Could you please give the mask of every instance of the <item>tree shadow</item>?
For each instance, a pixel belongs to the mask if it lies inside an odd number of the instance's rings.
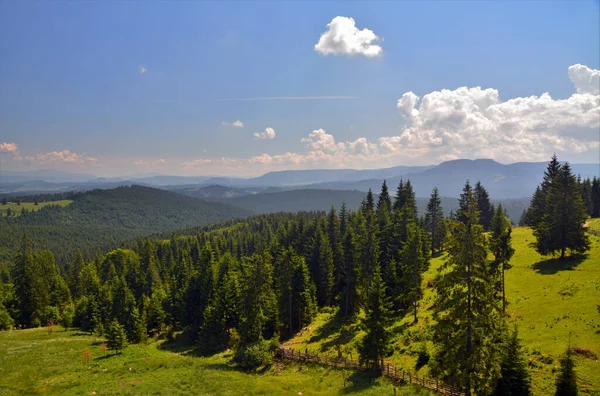
[[[109,359],[113,357],[117,357],[122,355],[122,353],[119,353],[109,352],[101,356],[97,357],[92,360],[96,361],[100,361]]]
[[[322,352],[339,345],[343,345],[348,343],[355,338],[360,329],[357,321],[350,318],[345,318],[339,311],[334,315],[323,325],[318,328],[313,336],[308,341],[308,343],[318,343],[319,341],[328,340],[321,344],[320,349]],[[333,336],[335,338],[328,339]]]
[[[347,394],[364,391],[374,385],[375,380],[379,377],[373,374],[358,371],[354,371],[346,380],[350,385],[345,387],[343,391],[344,394]]]
[[[539,273],[545,275],[550,275],[555,274],[560,271],[572,270],[588,258],[588,254],[580,254],[567,257],[563,259],[559,258],[555,258],[544,260],[537,262],[532,266],[534,270]]]

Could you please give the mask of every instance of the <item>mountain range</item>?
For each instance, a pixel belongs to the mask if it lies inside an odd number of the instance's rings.
[[[436,185],[442,196],[458,197],[466,181],[476,182],[481,181],[493,199],[512,199],[530,197],[536,187],[541,181],[547,164],[543,162],[521,162],[505,165],[489,159],[481,159],[473,160],[461,159],[444,162],[435,166],[398,166],[389,168],[364,170],[344,169],[292,170],[271,172],[252,178],[196,176],[179,176],[157,175],[123,178],[100,178],[87,174],[80,174],[48,170],[44,171],[20,172],[4,171],[0,172],[0,193],[15,195],[57,191],[86,190],[101,188],[113,188],[124,185],[142,185],[153,186],[189,195],[209,198],[218,193],[205,191],[197,192],[202,188],[216,185],[230,189],[230,197],[260,193],[299,189],[324,190],[337,190],[378,191],[385,178],[391,189],[395,189],[400,180],[411,180],[417,197],[427,197]],[[586,177],[600,176],[600,163],[590,164],[576,164],[571,164],[574,173]]]

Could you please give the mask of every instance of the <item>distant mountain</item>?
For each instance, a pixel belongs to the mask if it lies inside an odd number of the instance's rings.
[[[247,210],[222,203],[208,201],[190,197],[159,189],[140,186],[132,186],[106,190],[96,190],[75,194],[71,204],[62,208],[55,206],[47,206],[35,212],[30,212],[14,218],[0,218],[0,260],[9,258],[16,250],[23,233],[30,235],[35,249],[51,249],[61,261],[73,254],[76,248],[81,248],[89,257],[99,250],[103,251],[117,246],[124,240],[151,233],[201,226],[247,216],[251,213]]]
[[[9,183],[21,183],[35,181],[42,181],[58,183],[67,182],[81,182],[90,181],[96,179],[96,176],[90,174],[76,173],[54,170],[17,171],[12,171],[0,170],[0,184]]]
[[[200,186],[186,186],[182,188],[178,186],[172,186],[168,188],[171,191],[181,194],[199,198],[212,199],[231,198],[267,192],[277,192],[281,191],[281,188],[275,187],[238,187],[226,186],[215,184],[216,185]]]
[[[437,166],[418,173],[388,178],[387,182],[391,189],[395,188],[402,179],[410,179],[416,195],[420,197],[428,197],[433,188],[437,186],[443,196],[458,197],[467,179],[473,184],[480,180],[488,191],[492,199],[510,199],[530,197],[538,184],[542,181],[547,162],[534,163],[524,162],[504,165],[489,159],[481,160],[457,160],[444,162]],[[311,188],[317,188],[368,191],[369,187],[374,191],[378,191],[384,179],[369,179],[355,182],[336,182],[313,184],[306,187]],[[570,164],[574,173],[586,177],[600,176],[600,164]]]
[[[262,176],[245,180],[248,185],[281,186],[303,185],[335,181],[357,181],[372,178],[386,178],[424,171],[434,166],[397,166],[389,168],[366,170],[342,169],[293,170],[269,172]]]

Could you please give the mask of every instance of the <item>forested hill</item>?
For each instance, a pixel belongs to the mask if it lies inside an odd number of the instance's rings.
[[[75,249],[80,248],[86,256],[118,246],[124,240],[151,233],[201,226],[247,216],[251,213],[244,209],[221,203],[208,201],[189,197],[163,190],[139,186],[132,186],[106,190],[95,190],[74,195],[72,203],[66,207],[48,206],[36,212],[25,213],[17,217],[0,219],[0,261],[5,260],[13,255],[23,234],[27,233],[31,238],[35,249],[49,249],[53,251],[60,262],[73,255]]]
[[[270,193],[263,193],[225,198],[211,198],[220,202],[227,203],[244,208],[258,214],[284,212],[313,211],[327,211],[333,206],[339,209],[344,201],[348,209],[353,210],[358,209],[366,195],[364,191],[348,190],[304,189]],[[529,204],[529,199],[500,200],[493,200],[495,204],[501,203],[513,223],[517,224],[523,211]],[[445,216],[449,216],[451,212],[456,212],[459,208],[457,199],[442,196],[441,201]],[[416,200],[419,216],[424,216],[429,198],[417,197]],[[392,190],[396,190],[396,185],[389,185]],[[375,194],[375,198],[379,197]]]

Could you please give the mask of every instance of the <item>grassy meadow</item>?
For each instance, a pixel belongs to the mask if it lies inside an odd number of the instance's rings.
[[[388,381],[381,379],[374,380],[366,376],[348,371],[327,369],[316,365],[276,364],[260,373],[250,373],[241,371],[229,363],[232,357],[229,352],[207,357],[196,356],[192,348],[176,341],[150,341],[145,345],[131,345],[120,354],[102,351],[101,346],[103,339],[74,330],[65,332],[57,329],[51,334],[44,328],[0,332],[0,395],[41,394],[72,395],[161,395],[181,395],[185,394],[206,395],[299,395],[329,395],[350,393],[354,395],[394,395],[394,386]],[[427,391],[408,386],[397,388],[397,395],[431,395]],[[84,354],[87,349],[92,354],[88,365],[85,359]],[[344,389],[344,377],[347,383]]]
[[[46,206],[53,205],[66,206],[72,203],[72,200],[60,200],[56,201],[40,202],[36,205],[32,202],[23,202],[19,205],[15,202],[8,202],[4,206],[0,201],[0,216],[6,216],[6,213],[9,208],[14,215],[19,216],[23,208],[29,211],[36,211]]]
[[[589,349],[590,355],[576,354],[580,390],[582,394],[600,394],[600,315],[595,305],[600,304],[600,237],[590,235],[592,248],[585,257],[563,261],[541,257],[530,245],[535,239],[530,228],[518,227],[513,229],[513,246],[516,252],[511,261],[513,267],[506,272],[507,313],[509,317],[509,324],[517,324],[530,364],[535,395],[554,394],[554,383],[560,355],[567,349],[570,334],[572,347]],[[427,358],[433,346],[427,340],[431,313],[428,309],[433,301],[434,293],[430,283],[445,257],[439,257],[432,260],[430,268],[424,277],[425,295],[420,307],[419,322],[414,325],[410,316],[397,322],[393,329],[395,334],[394,353],[388,360],[400,368],[423,374],[428,373]],[[357,358],[357,345],[363,334],[358,323],[345,323],[332,311],[328,313],[320,313],[315,322],[301,334],[287,342],[287,346],[335,356],[338,344],[345,355]],[[600,225],[600,218],[593,223]]]

